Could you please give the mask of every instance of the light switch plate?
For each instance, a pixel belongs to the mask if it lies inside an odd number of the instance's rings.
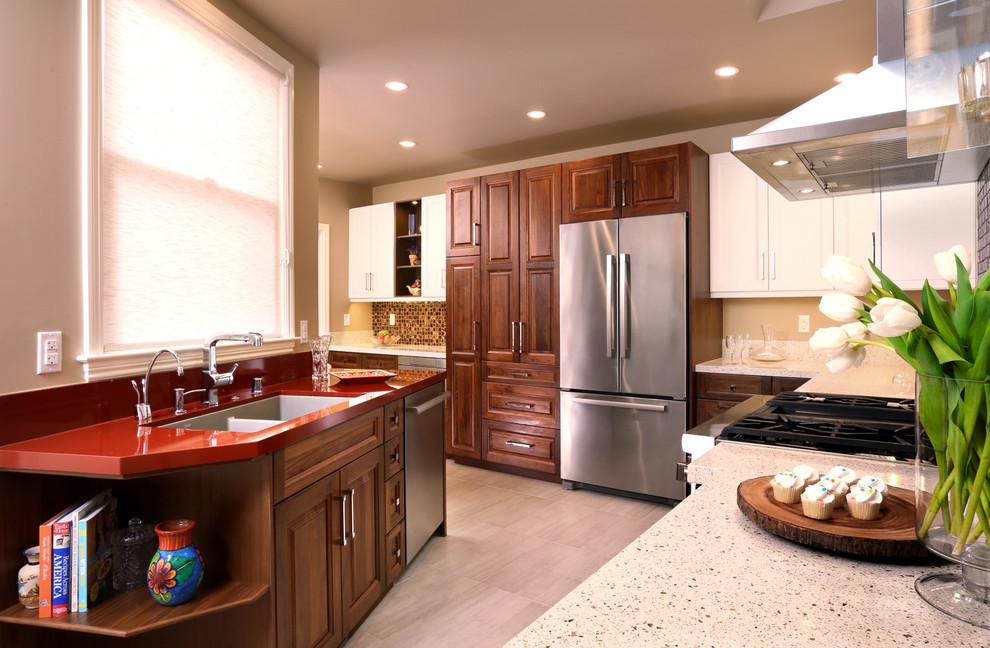
[[[389,325],[394,327],[395,323],[395,314],[390,312],[389,317]]]
[[[805,333],[810,331],[810,315],[798,315],[798,332]]]
[[[300,322],[299,331],[300,343],[308,343],[309,339],[308,332],[308,320],[301,320]]]

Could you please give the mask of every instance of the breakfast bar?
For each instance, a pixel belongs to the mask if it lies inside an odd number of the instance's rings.
[[[923,645],[986,647],[990,641],[987,631],[953,618],[929,606],[914,591],[914,581],[919,575],[954,568],[939,564],[911,564],[872,561],[828,553],[786,540],[757,527],[738,510],[736,489],[741,481],[807,464],[821,471],[841,462],[861,474],[871,474],[901,488],[913,489],[913,467],[910,463],[858,458],[823,453],[727,443],[721,443],[688,466],[688,481],[701,484],[700,488],[507,644],[506,648],[558,648],[674,646],[804,645],[918,646]]]

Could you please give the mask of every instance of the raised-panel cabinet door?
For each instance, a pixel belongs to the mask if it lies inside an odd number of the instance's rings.
[[[484,233],[482,246],[483,256],[487,265],[513,263],[518,255],[518,232],[519,212],[518,207],[519,185],[519,172],[509,172],[490,176],[486,176],[481,179],[481,215],[482,229]]]
[[[566,223],[618,218],[621,212],[616,193],[621,171],[621,155],[614,155],[563,163],[563,205],[562,222]]]
[[[518,346],[519,313],[518,308],[518,269],[516,265],[499,264],[487,269],[484,274],[483,308],[481,330],[483,331],[482,350],[483,358],[488,361],[510,362],[515,359]]]
[[[422,208],[422,290],[421,295],[425,297],[444,298],[446,291],[446,247],[445,243],[446,223],[446,198],[444,194],[424,197],[421,202]]]
[[[714,297],[742,292],[765,292],[768,288],[768,237],[765,212],[767,185],[752,171],[730,153],[710,155],[710,288]]]
[[[447,273],[447,353],[466,355],[475,359],[480,358],[481,332],[481,284],[480,257],[456,257],[448,260]]]
[[[483,269],[482,358],[492,361],[512,361],[515,356],[518,313],[519,199],[519,176],[518,171],[482,177],[482,192],[481,213],[484,236],[482,248]]]
[[[559,325],[558,272],[556,266],[523,269],[520,274],[520,295],[519,322],[516,335],[519,339],[519,361],[525,363],[554,365],[558,364],[559,350]]]
[[[448,256],[474,256],[480,254],[481,225],[480,212],[480,177],[447,182],[446,191],[447,231],[446,242]]]
[[[517,329],[519,362],[556,365],[559,357],[559,277],[556,263],[559,255],[559,242],[558,229],[561,217],[561,165],[551,165],[521,171],[520,212],[519,312]]]
[[[769,263],[769,288],[771,292],[831,290],[832,286],[821,275],[821,269],[833,251],[833,224],[831,200],[788,201],[775,190],[769,189],[767,202],[770,258]]]
[[[623,169],[619,194],[623,217],[638,216],[687,211],[688,203],[688,146],[674,145],[627,153],[623,157]]]
[[[277,646],[293,647],[338,646],[345,636],[342,619],[340,546],[343,533],[338,473],[333,473],[275,507],[275,590]]]
[[[349,209],[348,244],[348,295],[350,299],[366,299],[370,297],[372,244],[372,210],[371,206]]]
[[[383,505],[384,479],[384,464],[382,448],[378,448],[349,463],[339,471],[341,503],[343,507],[344,536],[345,540],[341,547],[341,573],[344,632],[348,635],[373,607],[384,593],[386,577],[385,538],[385,513]]]
[[[448,356],[447,365],[447,385],[452,395],[450,401],[450,425],[446,439],[445,446],[446,454],[481,459],[480,417],[481,385],[481,360],[463,359],[457,356]]]

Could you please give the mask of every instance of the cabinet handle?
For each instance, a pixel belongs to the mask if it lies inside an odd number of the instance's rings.
[[[872,251],[871,260],[875,265],[877,261],[876,254],[876,232],[871,232],[872,244]]]
[[[397,451],[392,455],[391,456],[391,462],[394,464],[399,463],[399,452]]]
[[[716,409],[722,409],[726,410],[731,409],[732,406],[723,404],[718,404],[717,406],[716,404]]]
[[[735,384],[730,384],[729,387],[730,391],[736,391],[737,387]]]
[[[518,351],[520,354],[524,353],[523,344],[524,339],[523,330],[524,322],[519,320],[518,325],[518,332],[519,330],[518,339]]]
[[[392,501],[393,506],[397,509],[400,507],[401,501],[399,497],[395,497]]]
[[[355,489],[348,489],[347,493],[349,494],[350,504],[351,531],[346,535],[352,539],[356,538],[355,523],[354,505],[355,495]]]
[[[621,191],[621,206],[624,207],[626,206],[626,185],[627,179],[622,179],[621,184],[622,182]]]
[[[342,546],[346,547],[348,536],[346,522],[346,512],[348,496],[346,490],[342,495],[341,515],[342,521]]]
[[[514,353],[516,349],[516,328],[517,322],[513,321],[510,324],[510,348]]]
[[[619,182],[614,180],[613,184],[613,188],[611,200],[611,206],[612,208],[616,207],[617,202],[616,199],[616,193]]]
[[[478,246],[480,245],[479,241],[480,237],[478,234],[481,224],[477,222],[472,223],[471,244],[473,246]]]
[[[506,402],[506,406],[522,409],[532,409],[535,405],[527,403],[511,402]]]
[[[514,372],[510,371],[509,370],[508,375],[516,377],[520,377],[527,378],[531,375],[527,372]]]
[[[478,337],[477,333],[480,326],[480,321],[473,321],[472,334],[472,350],[477,351],[479,350],[477,341]]]
[[[399,423],[399,419],[398,410],[396,410],[393,415],[390,419],[390,424],[393,426],[397,426]]]
[[[396,547],[393,551],[393,553],[397,560],[401,558],[401,549]]]
[[[766,280],[765,271],[765,259],[766,255],[765,251],[760,253],[760,261],[759,266],[760,276],[760,280]]]
[[[774,280],[776,279],[776,252],[772,250],[771,255],[771,279]]]
[[[526,448],[530,448],[534,447],[534,444],[528,444],[519,442],[511,441],[505,441],[505,444],[510,446]]]

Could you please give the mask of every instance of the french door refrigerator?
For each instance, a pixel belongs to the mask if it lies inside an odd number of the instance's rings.
[[[680,213],[565,224],[560,227],[561,355],[561,476],[566,488],[590,486],[676,501],[685,497],[685,484],[676,478],[677,462],[684,460],[679,441],[687,425],[687,281],[686,213]]]

